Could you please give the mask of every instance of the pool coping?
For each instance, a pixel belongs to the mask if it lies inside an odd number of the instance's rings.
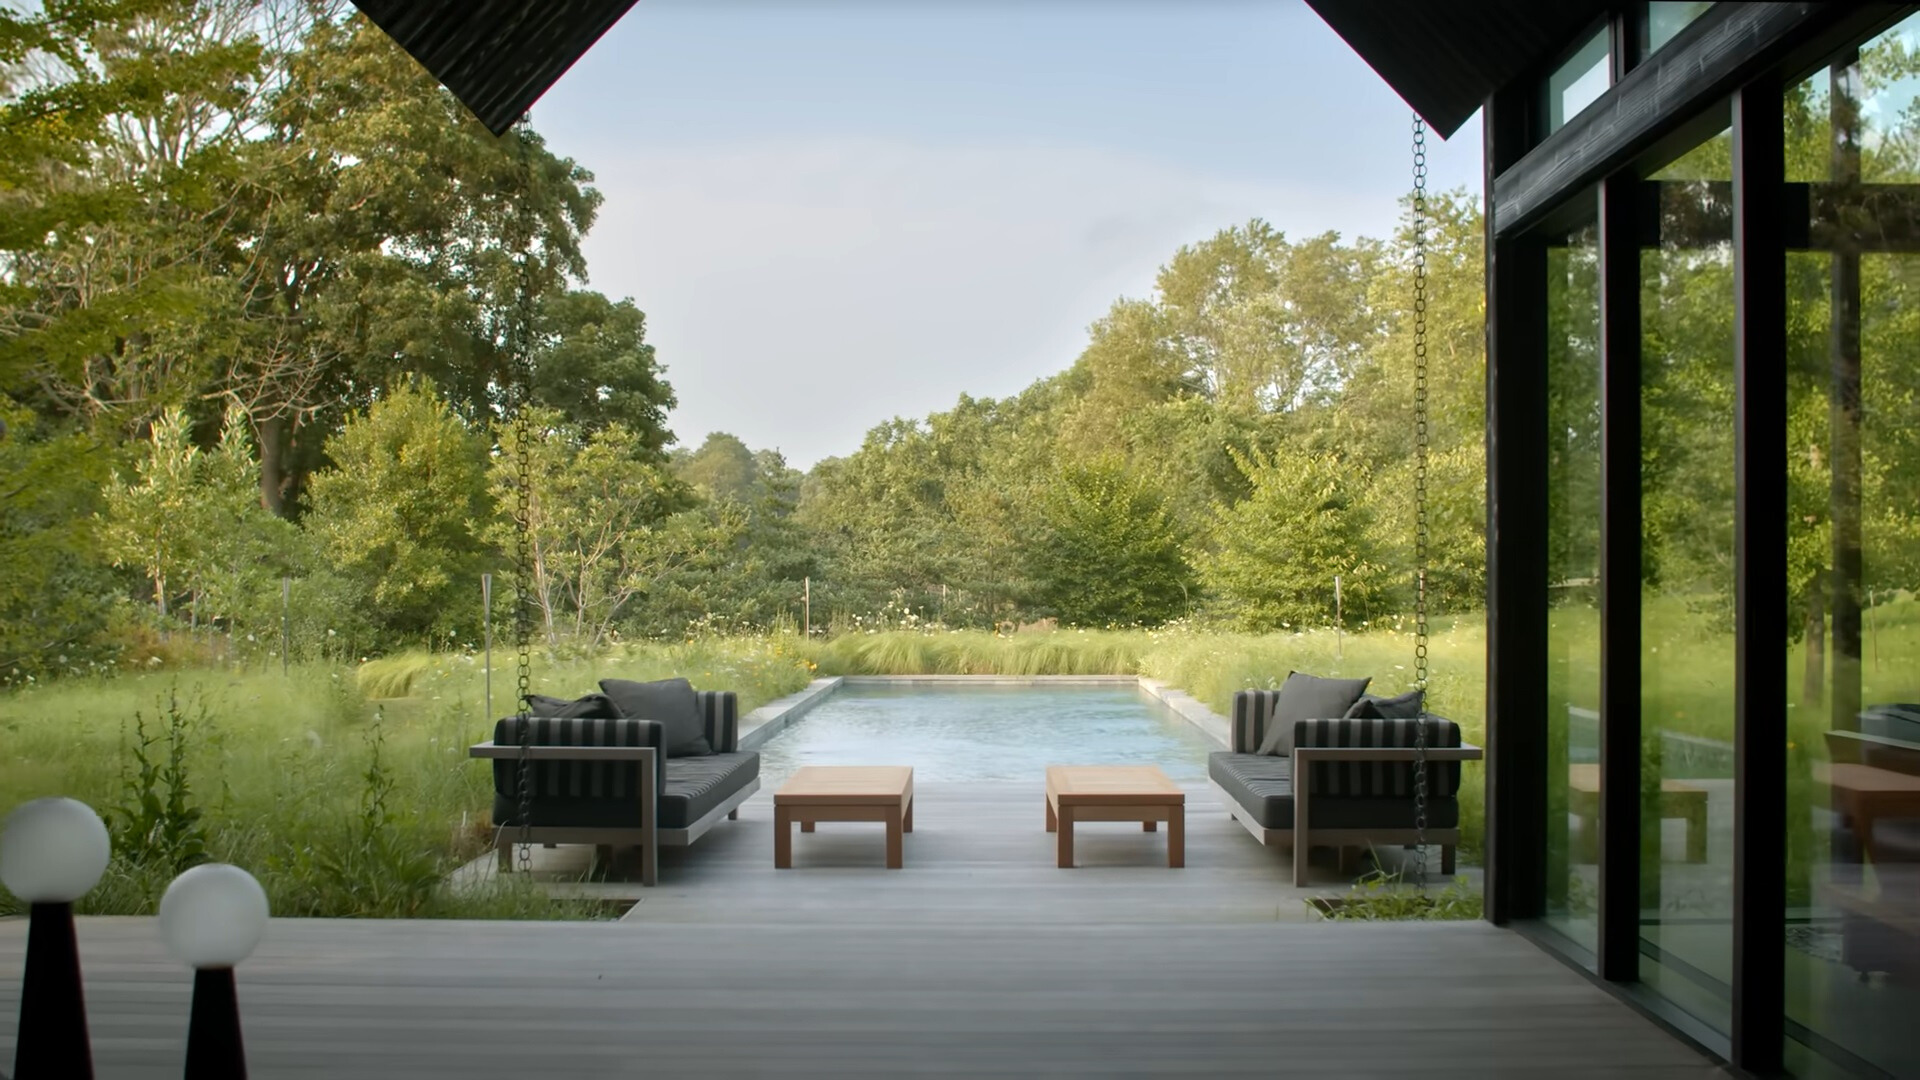
[[[1222,749],[1230,749],[1231,723],[1183,690],[1151,677],[1123,675],[1047,675],[1025,676],[980,675],[867,675],[859,676],[839,676],[816,679],[799,692],[766,703],[740,719],[739,750],[758,750],[772,737],[792,726],[842,686],[976,685],[983,686],[1083,685],[1094,686],[1132,685],[1196,727]]]

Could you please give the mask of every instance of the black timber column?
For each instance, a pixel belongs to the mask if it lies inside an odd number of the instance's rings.
[[[1487,870],[1487,917],[1497,924],[1544,914],[1546,835],[1547,516],[1546,247],[1540,239],[1527,236],[1497,238],[1491,197],[1494,177],[1525,151],[1529,124],[1525,93],[1506,91],[1492,98],[1485,107],[1487,300],[1486,333],[1488,506],[1487,539],[1488,592],[1486,734]]]
[[[1599,205],[1602,489],[1601,560],[1601,753],[1598,944],[1599,975],[1609,980],[1628,981],[1638,978],[1641,901],[1641,582],[1642,574],[1641,451],[1642,316],[1641,307],[1641,218],[1652,205],[1652,189],[1623,171],[1602,182]]]
[[[1858,250],[1837,250],[1831,255],[1829,424],[1830,446],[1831,593],[1830,725],[1835,730],[1858,730],[1862,695],[1862,608],[1864,571],[1862,550],[1861,337],[1861,257]],[[1861,179],[1858,49],[1835,58],[1830,69],[1831,177],[1837,206],[1859,205]]]
[[[1786,252],[1784,230],[1784,130],[1781,86],[1775,78],[1746,83],[1733,97],[1735,312],[1735,495],[1736,655],[1734,907],[1731,1050],[1734,1065],[1755,1074],[1780,1070],[1783,1054],[1787,696],[1782,650],[1787,638]]]

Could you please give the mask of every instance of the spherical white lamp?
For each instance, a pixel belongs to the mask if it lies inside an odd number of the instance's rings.
[[[227,864],[204,864],[185,871],[168,886],[159,908],[159,927],[169,949],[176,958],[196,968],[231,968],[249,956],[264,935],[269,919],[269,906],[266,894],[255,878],[243,869]]]
[[[80,966],[71,905],[96,886],[111,858],[111,843],[101,818],[86,804],[67,798],[43,798],[24,803],[9,814],[0,832],[0,885],[31,907],[14,1073],[17,1080],[40,1076],[89,1078],[93,1075]]]
[[[169,885],[160,903],[159,922],[162,935],[172,955],[196,969],[186,1056],[186,1076],[215,1080],[239,1079],[247,1076],[233,968],[252,953],[265,933],[270,915],[268,898],[256,879],[242,869],[228,864],[206,864],[186,870]]]
[[[31,904],[54,903],[69,904],[87,894],[98,882],[110,861],[111,847],[107,831],[99,816],[88,805],[69,798],[52,797],[33,800],[19,806],[8,817],[0,837],[0,882],[16,897]]]

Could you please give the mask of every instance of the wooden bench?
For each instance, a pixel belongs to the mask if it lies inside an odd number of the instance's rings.
[[[1661,819],[1684,819],[1686,823],[1686,861],[1693,863],[1707,862],[1707,833],[1708,791],[1679,780],[1662,778],[1659,812]],[[1597,828],[1600,781],[1599,764],[1587,763],[1569,765],[1568,790],[1569,809],[1580,821],[1580,857],[1582,862],[1593,863],[1598,861],[1598,835]]]

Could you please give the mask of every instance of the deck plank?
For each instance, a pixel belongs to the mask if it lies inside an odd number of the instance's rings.
[[[1301,897],[1341,887],[1330,861],[1319,869],[1317,890],[1294,890],[1285,853],[1260,848],[1204,791],[1189,786],[1187,868],[1168,869],[1163,838],[1124,824],[1087,826],[1076,842],[1080,868],[1057,870],[1043,821],[1044,783],[921,788],[904,871],[885,871],[883,840],[871,826],[829,824],[796,839],[794,871],[773,871],[770,792],[687,850],[664,852],[659,881],[619,923],[278,920],[238,978],[253,1077],[740,1077],[1057,1076],[1628,1077],[1693,1080],[1729,1074],[1516,935],[1485,924],[1310,924]],[[191,977],[167,957],[151,918],[90,918],[79,923],[98,1076],[131,1080],[179,1076]],[[13,1054],[26,926],[0,921],[0,1067]]]

